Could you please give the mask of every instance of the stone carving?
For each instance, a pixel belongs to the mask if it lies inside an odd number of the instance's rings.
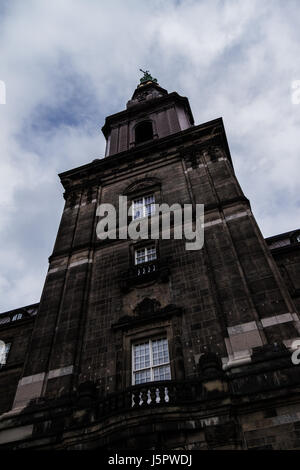
[[[148,94],[147,92],[141,92],[143,93],[139,93],[137,96],[137,101],[144,101],[146,98]]]
[[[125,325],[129,327],[142,322],[143,323],[148,319],[153,322],[156,319],[160,319],[176,315],[181,315],[182,309],[177,307],[173,304],[169,304],[162,309],[160,302],[155,299],[145,298],[135,307],[133,311],[133,315],[125,315],[121,316],[117,323],[113,324],[112,327],[115,328],[123,327]],[[180,343],[176,343],[179,348],[178,352],[180,348]]]
[[[207,353],[202,354],[199,359],[198,368],[199,372],[203,379],[204,378],[213,378],[223,374],[222,365],[220,358],[215,353],[211,352],[207,352]]]
[[[136,315],[143,316],[150,316],[154,314],[159,310],[161,305],[160,302],[155,299],[145,298],[135,307],[134,312]]]
[[[144,178],[144,179],[136,181],[127,187],[123,194],[128,194],[136,192],[140,190],[145,190],[156,185],[160,185],[160,181],[158,179],[154,178]]]

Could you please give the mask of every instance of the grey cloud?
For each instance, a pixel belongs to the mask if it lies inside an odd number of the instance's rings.
[[[7,104],[0,106],[0,129],[1,145],[0,168],[0,275],[1,311],[37,301],[41,292],[47,267],[47,258],[51,252],[58,227],[63,201],[57,173],[103,156],[105,142],[99,130],[106,116],[124,108],[138,81],[140,67],[150,69],[162,86],[188,96],[197,124],[223,115],[236,172],[265,236],[296,228],[299,224],[298,176],[300,172],[300,142],[299,137],[300,107],[291,104],[291,80],[300,79],[298,52],[300,36],[298,2],[293,0],[270,0],[262,2],[256,0],[202,1],[197,0],[169,1],[114,0],[109,2],[70,0],[14,0],[1,3],[0,32],[1,80],[5,80],[7,87]]]

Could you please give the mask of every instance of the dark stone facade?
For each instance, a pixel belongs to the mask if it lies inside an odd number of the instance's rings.
[[[222,118],[195,127],[188,100],[150,81],[137,88],[125,111],[107,118],[103,131],[108,143],[105,157],[60,175],[66,201],[37,314],[13,322],[1,323],[1,319],[12,314],[8,311],[0,316],[0,338],[13,344],[7,362],[0,371],[0,444],[1,448],[84,449],[207,449],[300,448],[300,369],[291,362],[292,343],[299,337],[300,245],[299,230],[264,240],[235,175]],[[157,260],[144,264],[142,272],[134,263],[134,249],[146,245],[144,240],[99,240],[96,235],[97,207],[102,203],[110,203],[117,207],[120,194],[132,200],[146,194],[154,194],[156,203],[205,205],[205,242],[202,250],[186,251],[185,240],[156,240]],[[171,380],[132,386],[131,352],[134,342],[162,336],[168,339]],[[152,137],[142,142],[136,140],[137,128],[146,121],[152,125]]]

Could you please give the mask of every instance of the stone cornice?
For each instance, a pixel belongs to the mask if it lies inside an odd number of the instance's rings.
[[[114,123],[118,123],[122,120],[132,118],[132,116],[135,116],[140,113],[147,112],[149,115],[149,111],[152,107],[156,109],[161,106],[166,106],[166,104],[175,104],[176,102],[180,102],[184,104],[188,111],[192,124],[194,123],[192,112],[187,98],[181,96],[176,92],[169,93],[170,94],[144,102],[141,104],[137,104],[132,106],[127,109],[112,115],[106,117],[105,123],[102,129],[103,135],[107,138],[109,132],[110,126]]]
[[[100,159],[96,159],[87,164],[59,174],[62,183],[65,189],[69,189],[70,181],[85,179],[84,184],[89,185],[101,182],[102,175],[104,171],[119,172],[121,164],[133,162],[142,155],[144,157],[148,157],[152,159],[161,157],[162,153],[170,149],[174,152],[174,147],[181,151],[189,152],[185,147],[190,141],[194,148],[200,149],[210,143],[220,139],[225,149],[228,159],[232,165],[230,152],[227,141],[222,118],[218,118],[200,125],[192,127],[166,137],[142,144],[124,152],[119,153]],[[198,139],[202,139],[208,137],[202,142],[194,142]]]

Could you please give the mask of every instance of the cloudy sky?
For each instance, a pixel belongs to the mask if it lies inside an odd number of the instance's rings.
[[[63,206],[62,189],[56,174],[103,156],[105,143],[100,130],[106,116],[124,109],[140,78],[139,68],[149,69],[163,87],[189,97],[196,125],[223,116],[235,169],[245,194],[250,198],[253,211],[265,237],[300,227],[299,190],[300,160],[300,105],[293,104],[291,98],[291,82],[300,79],[299,49],[300,37],[299,0],[50,0],[0,0],[0,79],[6,83],[7,102],[0,109],[0,312],[39,301]]]

